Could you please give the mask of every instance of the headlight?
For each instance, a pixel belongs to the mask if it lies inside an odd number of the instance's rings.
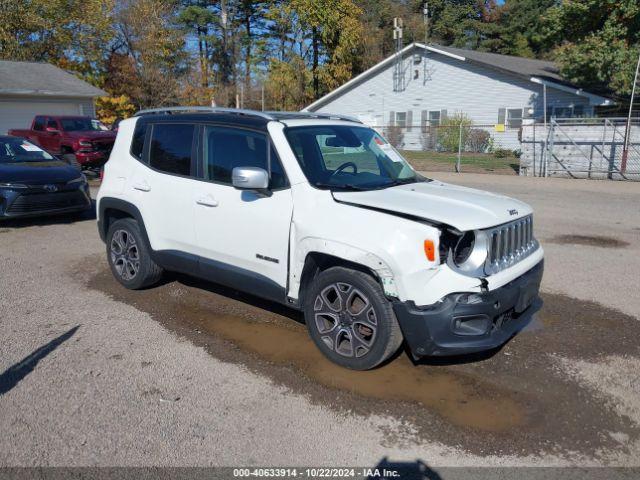
[[[452,253],[453,257],[453,262],[459,267],[463,266],[472,254],[475,243],[475,239],[476,237],[474,231],[465,232],[459,239]]]
[[[91,147],[93,146],[92,142],[88,141],[80,141],[78,142],[80,146]]]
[[[13,189],[24,189],[28,188],[28,186],[24,184],[12,183],[0,183],[0,188]]]
[[[470,276],[484,275],[484,266],[488,253],[488,237],[486,233],[482,231],[468,231],[459,235],[457,241],[450,250],[447,258],[447,262],[453,269]]]
[[[86,176],[83,174],[80,175],[80,176],[67,182],[67,185],[77,184],[80,183],[86,183],[87,181]]]

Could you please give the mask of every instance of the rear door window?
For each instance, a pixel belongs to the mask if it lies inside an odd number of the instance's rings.
[[[184,176],[193,176],[195,172],[193,158],[193,147],[195,127],[193,124],[154,124],[152,130],[149,151],[149,165],[155,169],[166,173]]]

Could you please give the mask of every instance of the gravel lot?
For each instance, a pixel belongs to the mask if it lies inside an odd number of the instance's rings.
[[[452,362],[424,362],[414,367],[402,353],[390,364],[374,372],[354,373],[331,366],[310,344],[299,314],[211,284],[171,275],[160,287],[141,292],[126,292],[111,278],[93,219],[72,218],[0,223],[0,329],[3,337],[0,364],[0,466],[293,465],[376,465],[385,457],[392,461],[423,461],[432,466],[477,465],[640,465],[640,348],[638,344],[640,243],[640,184],[463,174],[434,174],[437,179],[504,193],[531,203],[536,210],[536,231],[546,251],[542,302],[529,328],[496,353]]]

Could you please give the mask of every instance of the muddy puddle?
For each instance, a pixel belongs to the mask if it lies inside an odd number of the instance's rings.
[[[411,427],[407,429],[422,438],[465,449],[476,454],[532,454],[546,452],[578,452],[595,455],[608,448],[625,449],[609,433],[624,433],[631,439],[638,438],[638,429],[626,418],[620,417],[606,401],[573,381],[558,369],[548,354],[591,360],[611,354],[640,356],[636,340],[620,333],[635,331],[637,320],[600,306],[557,295],[543,295],[544,305],[528,329],[515,338],[499,351],[480,356],[424,361],[415,366],[403,352],[383,367],[367,372],[354,372],[339,367],[326,360],[308,337],[301,314],[284,307],[208,283],[181,276],[172,277],[159,287],[143,291],[127,291],[114,280],[102,260],[91,259],[82,265],[101,265],[94,271],[81,273],[82,281],[90,287],[148,313],[168,329],[207,349],[210,354],[224,361],[239,363],[296,393],[304,394],[313,402],[347,413],[392,415]],[[395,432],[384,440],[391,443],[403,433]]]
[[[629,243],[612,237],[600,236],[591,236],[567,234],[565,235],[559,235],[545,241],[549,243],[573,245],[580,245],[605,248],[623,248],[629,246]]]

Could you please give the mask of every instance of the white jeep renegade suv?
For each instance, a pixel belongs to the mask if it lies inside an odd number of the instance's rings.
[[[116,279],[127,288],[140,289],[158,282],[164,269],[186,273],[303,310],[310,337],[329,359],[351,369],[370,369],[391,357],[405,341],[413,357],[462,354],[499,347],[525,325],[529,315],[523,315],[537,296],[543,269],[543,251],[533,234],[532,211],[528,205],[510,198],[431,180],[416,173],[397,151],[375,131],[354,120],[333,115],[300,113],[267,113],[237,110],[184,108],[147,111],[121,123],[97,200],[99,233],[106,244],[108,262]]]

